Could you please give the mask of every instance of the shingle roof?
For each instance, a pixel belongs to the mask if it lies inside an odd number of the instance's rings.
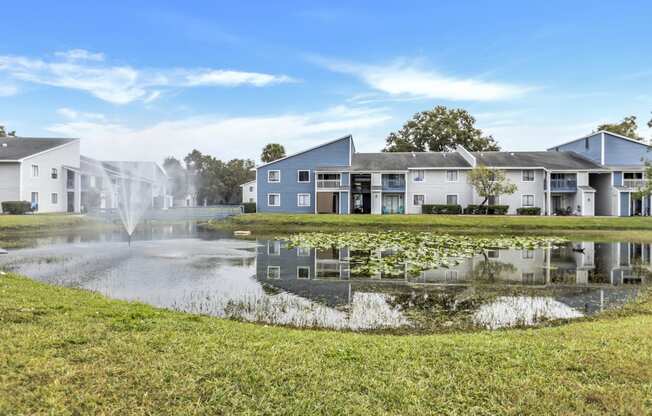
[[[431,167],[469,168],[470,164],[459,154],[454,152],[382,152],[380,153],[354,153],[352,159],[352,170],[364,171],[373,170],[407,170],[408,168]]]
[[[0,139],[0,160],[7,160],[11,161],[15,160],[19,160],[62,145],[76,140],[78,139],[52,138],[38,138],[16,137],[4,137]]]
[[[577,169],[584,170],[603,169],[601,166],[574,152],[563,152],[540,151],[536,152],[471,152],[477,158],[477,163],[490,167],[543,167],[548,169],[571,170]]]

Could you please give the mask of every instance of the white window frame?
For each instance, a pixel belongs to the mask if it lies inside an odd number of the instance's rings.
[[[311,253],[311,249],[308,247],[297,247],[297,256],[300,257],[309,257]]]
[[[297,183],[311,183],[311,174],[309,169],[299,169],[301,170],[297,170]],[[308,172],[308,180],[306,181],[302,181],[299,179],[301,171],[302,172]]]
[[[33,178],[37,178],[40,176],[39,165],[37,164],[32,164],[31,167],[31,174]]]
[[[490,204],[490,197],[487,198],[487,205],[494,206],[500,205],[500,196],[491,196],[496,199],[494,204]]]
[[[460,205],[459,196],[459,194],[455,193],[453,194],[446,194],[445,197],[446,198],[445,201],[446,205]],[[456,198],[456,204],[448,204],[448,197],[450,196],[455,196]]]
[[[522,194],[521,197],[521,207],[524,208],[535,208],[536,206],[536,198],[534,194]],[[524,198],[526,197],[532,197],[532,205],[525,205],[524,202]]]
[[[457,270],[452,270],[448,269],[450,270],[445,270],[445,274],[444,276],[447,281],[450,280],[455,280],[455,281],[459,279],[459,274]]]
[[[311,194],[309,193],[297,193],[297,207],[310,207],[312,206],[311,202]],[[308,200],[308,204],[300,204],[300,198],[301,196],[306,197],[307,195]]]
[[[500,257],[500,249],[488,249],[487,251],[486,249],[487,258],[490,259],[499,259]],[[490,257],[489,254],[491,252],[496,254],[495,257]]]
[[[535,250],[529,249],[522,249],[522,259],[530,260],[534,259],[536,254]]]
[[[309,279],[311,278],[310,267],[308,266],[297,266],[297,279]],[[308,271],[308,276],[306,277],[300,277],[299,272],[299,270],[304,270],[307,269]]]
[[[422,170],[420,169],[418,170],[414,170],[413,173],[412,182],[415,183],[425,183],[426,181],[426,170]],[[421,180],[417,180],[417,174],[420,172],[424,173]]]
[[[281,246],[281,241],[277,240],[269,240],[267,246],[267,252],[268,256],[280,256]],[[271,249],[273,246],[275,250],[278,246],[278,251],[274,252],[273,253]]]
[[[536,273],[534,272],[522,272],[521,275],[521,280],[524,284],[527,280],[527,282],[535,282],[536,278]],[[531,275],[531,280],[530,278]]]
[[[267,206],[272,207],[280,207],[281,205],[281,200],[280,193],[268,193],[267,196]],[[278,204],[273,205],[271,204],[269,199],[271,195],[272,196],[274,195],[278,197]]]
[[[459,170],[454,170],[446,170],[446,182],[453,183],[458,182],[459,180]],[[455,180],[450,180],[449,177],[449,173],[453,173],[451,172],[455,172]]]
[[[54,205],[58,205],[59,201],[58,193],[54,192],[56,193],[51,193],[51,204]]]
[[[51,175],[50,175],[52,179],[57,180],[58,180],[59,176],[59,173],[57,168],[52,168],[51,171]]]
[[[249,192],[254,192],[254,187],[253,186],[249,186]]]
[[[280,279],[281,271],[280,266],[267,266],[267,279],[276,279],[274,280]],[[275,277],[271,277],[270,275],[270,271],[272,270],[277,270],[278,272],[277,276]]]
[[[536,181],[536,173],[534,169],[524,169],[520,172],[522,172],[521,182],[531,183]],[[526,172],[531,172],[532,174],[532,179],[530,180],[526,180],[525,175]]]
[[[267,183],[281,183],[281,171],[279,170],[268,170],[267,173]],[[276,181],[270,180],[270,173],[272,173],[273,172],[278,172],[278,180]]]
[[[412,195],[412,205],[415,206],[421,206],[425,204],[425,194],[417,193],[416,193]],[[415,197],[418,197],[416,196],[420,196],[424,199],[423,200],[421,204],[416,204],[415,201]]]

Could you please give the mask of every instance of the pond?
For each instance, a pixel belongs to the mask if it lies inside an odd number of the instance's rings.
[[[93,290],[115,299],[133,300],[182,311],[269,324],[363,331],[426,332],[472,328],[495,328],[536,325],[559,319],[568,320],[596,314],[608,309],[620,307],[634,298],[652,278],[652,250],[651,245],[627,242],[558,241],[507,248],[495,247],[445,261],[445,266],[421,270],[394,262],[391,270],[365,267],[361,270],[360,265],[378,264],[396,255],[396,249],[366,249],[333,246],[327,247],[302,247],[294,241],[260,239],[256,240],[236,239],[224,234],[201,232],[192,224],[178,224],[173,226],[141,227],[131,247],[126,244],[124,235],[118,231],[95,231],[29,240],[29,247],[14,249],[0,256],[0,270],[16,272],[47,283]]]

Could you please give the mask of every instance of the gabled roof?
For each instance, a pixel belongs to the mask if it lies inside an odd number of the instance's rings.
[[[4,137],[0,139],[0,161],[18,161],[26,158],[55,148],[78,140],[79,139],[59,138],[48,138],[14,137]]]
[[[313,147],[284,157],[267,163],[264,163],[255,167],[254,170],[259,168],[273,164],[287,159],[319,148],[341,141],[346,139],[350,140],[352,152],[355,150],[352,135],[347,135],[342,137],[341,137]]]
[[[543,151],[536,152],[471,152],[477,158],[477,163],[490,167],[517,168],[543,168],[553,170],[603,170],[602,166],[574,152],[566,151],[557,152]]]
[[[570,140],[559,144],[549,148],[548,150],[553,150],[560,146],[561,146],[578,141],[582,140],[601,134],[607,134],[617,138],[635,143],[643,146],[650,147],[650,145],[645,142],[633,139],[629,137],[608,131],[604,130],[599,130],[601,131],[594,132],[576,139]]]
[[[382,152],[380,153],[354,153],[352,157],[352,165],[351,169],[355,171],[367,171],[378,170],[382,171],[401,170],[407,170],[410,168],[471,168],[470,164],[457,152]]]

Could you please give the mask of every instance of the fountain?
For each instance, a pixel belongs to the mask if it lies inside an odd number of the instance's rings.
[[[141,221],[145,213],[152,205],[152,188],[154,184],[152,180],[148,178],[148,166],[140,164],[137,162],[112,162],[110,163],[104,163],[101,170],[102,171],[103,181],[110,192],[110,205],[118,211],[122,223],[127,234],[128,243],[131,247],[132,236],[137,226]]]

